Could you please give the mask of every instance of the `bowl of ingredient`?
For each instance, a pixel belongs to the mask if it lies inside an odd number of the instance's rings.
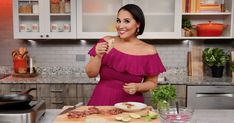
[[[159,111],[160,119],[162,123],[188,123],[190,122],[193,115],[194,110],[190,108],[183,107],[179,107],[177,111],[177,108],[175,107],[171,107],[167,109],[162,109]]]

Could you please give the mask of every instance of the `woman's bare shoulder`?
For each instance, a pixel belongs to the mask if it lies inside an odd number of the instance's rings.
[[[143,50],[144,50],[146,54],[156,54],[157,52],[156,47],[152,45],[145,42],[141,41],[142,42],[141,46]]]

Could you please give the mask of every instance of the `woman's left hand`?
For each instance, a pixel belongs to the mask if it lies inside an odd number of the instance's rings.
[[[138,88],[138,83],[127,83],[123,86],[123,90],[127,93],[133,95],[137,92]]]

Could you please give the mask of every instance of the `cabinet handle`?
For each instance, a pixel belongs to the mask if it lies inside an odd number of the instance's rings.
[[[52,102],[52,104],[64,104],[64,102],[63,101],[60,101],[56,102]]]
[[[43,35],[40,35],[41,38],[43,38]]]
[[[197,92],[196,97],[231,97],[232,99],[233,95],[232,93],[198,93]]]
[[[46,35],[47,39],[49,36],[50,35]]]
[[[56,93],[62,93],[64,91],[62,90],[50,90],[51,92]]]
[[[11,92],[22,92],[22,90],[16,90],[12,89],[12,90],[9,91]]]

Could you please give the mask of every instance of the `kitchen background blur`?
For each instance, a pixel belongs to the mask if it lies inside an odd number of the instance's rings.
[[[1,0],[0,3],[0,38],[0,66],[12,66],[12,61],[11,52],[15,49],[21,47],[27,47],[30,55],[33,59],[36,67],[57,67],[55,66],[64,67],[71,67],[75,69],[79,69],[83,70],[85,65],[90,57],[87,54],[88,51],[98,39],[86,39],[82,40],[78,39],[53,39],[33,40],[13,39],[13,17],[12,12],[13,14],[12,1],[10,0]],[[155,39],[142,39],[154,45],[157,49],[165,66],[166,66],[167,70],[174,69],[186,71],[187,69],[187,52],[191,49],[193,45],[198,45],[204,47],[219,47],[223,48],[228,51],[233,50],[233,39],[188,39],[173,38],[171,39],[162,39],[158,36],[155,36]],[[153,23],[156,25],[158,23]]]

